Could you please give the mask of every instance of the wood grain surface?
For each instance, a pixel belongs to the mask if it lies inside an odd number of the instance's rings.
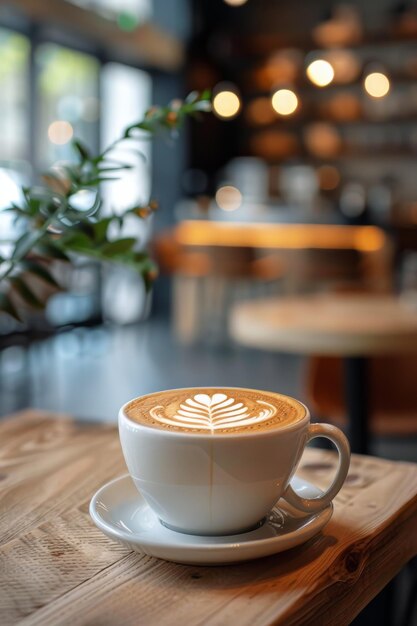
[[[196,567],[177,565],[132,552],[105,537],[91,522],[88,512],[89,499],[103,483],[125,472],[116,430],[113,426],[82,425],[62,416],[50,416],[38,411],[30,411],[0,422],[0,624],[75,625],[157,625],[258,626],[283,624],[346,625],[368,603],[417,551],[417,465],[391,462],[368,457],[354,456],[346,484],[336,499],[334,517],[322,532],[306,544],[284,553],[244,564],[220,567]],[[323,488],[327,485],[336,465],[334,453],[309,449],[302,460],[299,474]]]

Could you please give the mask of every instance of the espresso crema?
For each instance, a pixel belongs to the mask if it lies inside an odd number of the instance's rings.
[[[190,389],[169,390],[140,397],[127,404],[125,411],[128,418],[140,424],[167,431],[198,433],[229,434],[240,432],[254,432],[285,427],[299,421],[305,417],[306,413],[305,407],[295,399],[280,394],[254,390],[227,388],[188,388]]]

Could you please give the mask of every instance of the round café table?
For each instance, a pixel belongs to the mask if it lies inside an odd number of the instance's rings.
[[[352,451],[366,454],[369,450],[369,423],[367,364],[369,356],[417,352],[417,311],[395,296],[368,294],[334,294],[307,295],[260,300],[241,303],[235,306],[231,313],[230,326],[231,335],[239,343],[256,348],[309,355],[338,355],[343,357],[345,366],[345,392]]]

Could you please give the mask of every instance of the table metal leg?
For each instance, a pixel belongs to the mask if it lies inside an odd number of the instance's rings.
[[[369,454],[369,397],[368,374],[368,359],[365,357],[346,357],[344,360],[345,372],[345,398],[349,424],[349,436],[352,452],[363,454]]]

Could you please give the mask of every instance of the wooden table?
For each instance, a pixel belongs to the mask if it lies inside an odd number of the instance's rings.
[[[232,313],[230,328],[232,336],[239,342],[253,347],[311,355],[338,355],[345,358],[346,403],[349,420],[351,445],[354,452],[367,453],[369,447],[368,418],[368,393],[367,360],[370,356],[385,354],[397,354],[407,352],[417,352],[417,312],[408,308],[396,297],[371,294],[353,295],[332,294],[309,295],[252,301],[237,305]]]
[[[195,625],[250,626],[312,624],[345,626],[372,599],[417,551],[417,465],[391,462],[369,457],[354,456],[346,484],[336,499],[334,516],[323,532],[303,546],[278,555],[239,565],[220,567],[182,566],[132,552],[106,538],[91,522],[87,509],[91,496],[103,483],[126,472],[114,426],[79,424],[67,418],[49,416],[42,412],[28,411],[0,423],[0,623],[4,626],[15,624],[72,626],[81,625]],[[300,475],[323,487],[327,484],[337,462],[332,452],[309,449],[301,463]]]

